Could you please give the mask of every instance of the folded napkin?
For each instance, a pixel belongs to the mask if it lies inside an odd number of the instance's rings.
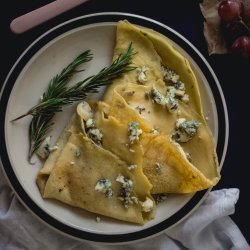
[[[50,250],[56,249],[65,250],[76,250],[80,249],[93,250],[123,250],[141,249],[145,250],[150,249],[163,250],[167,249],[174,250],[179,249],[226,250],[230,249],[235,250],[246,250],[250,248],[244,237],[238,228],[228,215],[233,214],[235,209],[235,205],[239,196],[239,190],[235,188],[218,190],[210,193],[206,199],[189,217],[173,228],[157,236],[141,241],[123,245],[106,245],[75,240],[59,233],[47,226],[32,215],[18,200],[6,181],[0,165],[0,249],[9,250],[21,249]]]

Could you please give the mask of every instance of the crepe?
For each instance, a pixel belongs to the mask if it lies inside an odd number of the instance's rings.
[[[151,193],[189,193],[205,189],[213,186],[219,181],[220,177],[218,170],[218,165],[211,135],[205,124],[201,126],[198,133],[193,139],[186,143],[184,148],[178,143],[171,139],[170,135],[170,131],[174,129],[174,125],[172,122],[173,128],[155,133],[152,125],[155,121],[154,119],[159,113],[154,113],[148,121],[147,121],[127,104],[123,98],[114,90],[113,98],[109,109],[105,105],[105,115],[101,116],[97,111],[96,120],[97,126],[104,132],[103,143],[103,147],[114,153],[123,159],[127,158],[132,159],[134,148],[141,148],[143,152],[143,171],[153,186]],[[129,146],[128,125],[132,121],[138,123],[138,127],[143,131],[138,142]],[[164,114],[166,118],[161,119],[163,124],[168,123],[168,111],[166,109]],[[186,152],[192,152],[192,162],[189,161]],[[186,119],[195,114],[186,113]],[[101,102],[99,107],[100,111],[104,106]],[[145,88],[143,85],[138,87]],[[198,118],[196,113],[195,119]],[[142,103],[144,99],[140,99]]]
[[[147,77],[147,81],[143,84],[150,87],[156,82],[163,79],[163,74],[161,66],[165,66],[174,71],[181,76],[181,80],[185,83],[186,92],[190,97],[189,106],[200,115],[203,115],[202,107],[199,88],[197,79],[192,69],[188,60],[176,49],[176,45],[163,35],[153,30],[137,26],[130,23],[126,20],[117,22],[116,41],[113,58],[115,58],[125,50],[131,42],[132,42],[135,53],[132,62],[138,69],[144,66],[148,66]],[[138,76],[136,71],[131,71],[122,77],[113,81],[112,85],[109,86],[104,96],[104,100],[108,103],[112,100],[113,90],[118,86],[126,85],[128,83],[138,84]]]
[[[140,147],[136,150],[133,158],[133,162],[126,162],[122,160],[114,154],[98,145],[88,138],[85,132],[83,120],[78,111],[66,127],[58,141],[58,151],[52,152],[42,168],[39,172],[37,179],[38,186],[43,197],[56,199],[72,206],[79,207],[91,212],[134,223],[143,224],[154,217],[155,209],[155,204],[150,193],[152,186],[142,171],[142,153]],[[102,189],[104,181],[110,186]],[[137,166],[131,171],[131,165]]]

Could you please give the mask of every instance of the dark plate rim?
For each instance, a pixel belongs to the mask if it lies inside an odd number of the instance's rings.
[[[47,43],[61,34],[78,27],[94,23],[115,22],[122,19],[126,19],[133,23],[153,29],[165,35],[176,43],[186,51],[199,66],[208,81],[214,97],[218,114],[219,131],[218,135],[217,152],[221,168],[223,164],[227,150],[229,130],[228,114],[225,99],[217,77],[206,60],[196,48],[185,38],[177,32],[165,25],[155,20],[142,16],[129,13],[111,12],[106,12],[102,13],[95,13],[78,17],[62,23],[46,32],[34,41],[22,54],[9,72],[1,90],[0,99],[1,108],[0,113],[1,120],[5,122],[5,115],[11,91],[19,74],[25,65],[36,52]],[[158,234],[165,230],[170,228],[184,220],[190,213],[194,211],[205,198],[211,189],[200,191],[195,194],[188,203],[183,206],[179,211],[167,219],[155,225],[140,231],[130,233],[110,235],[111,234],[100,234],[83,231],[64,224],[48,214],[39,207],[27,194],[19,182],[11,166],[6,147],[4,122],[1,122],[0,129],[1,161],[6,176],[13,189],[23,204],[34,214],[41,220],[58,231],[75,238],[90,241],[108,243],[123,243],[141,240]]]

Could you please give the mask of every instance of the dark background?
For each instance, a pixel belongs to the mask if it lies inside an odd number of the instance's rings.
[[[171,2],[158,0],[150,1],[142,1],[128,0],[124,1],[114,0],[92,0],[53,19],[21,35],[16,35],[11,32],[9,26],[12,19],[52,1],[47,0],[7,0],[1,5],[0,14],[1,54],[0,86],[2,85],[7,74],[16,60],[29,44],[46,31],[54,26],[72,18],[83,15],[97,12],[114,11],[138,14],[152,18],[165,24],[176,30],[184,36],[203,54],[210,64],[215,72],[219,80],[227,102],[230,124],[230,128],[229,145],[225,162],[222,171],[222,178],[220,182],[214,189],[231,188],[240,188],[240,198],[236,205],[236,211],[231,217],[236,223],[248,241],[250,242],[250,206],[248,190],[250,185],[249,170],[250,165],[248,159],[250,155],[249,148],[250,131],[249,130],[249,104],[250,96],[248,91],[250,83],[250,63],[239,59],[231,55],[218,55],[208,56],[206,42],[203,35],[203,18],[201,14],[198,1],[186,1],[176,0]]]

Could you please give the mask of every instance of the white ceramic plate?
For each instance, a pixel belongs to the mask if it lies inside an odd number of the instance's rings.
[[[31,118],[27,117],[14,123],[9,122],[14,118],[24,113],[38,102],[39,98],[46,89],[50,79],[71,61],[77,54],[90,48],[94,55],[94,59],[82,66],[86,70],[73,78],[72,83],[96,73],[104,67],[110,65],[115,41],[116,22],[126,18],[131,22],[145,27],[154,29],[164,34],[172,40],[178,50],[188,58],[199,80],[205,114],[209,117],[209,124],[217,144],[217,151],[221,166],[224,160],[228,139],[228,126],[226,104],[220,86],[213,72],[207,62],[190,43],[175,31],[160,23],[144,17],[120,13],[102,13],[85,16],[71,20],[56,27],[37,39],[22,55],[9,73],[1,92],[1,117],[5,122],[1,126],[1,145],[4,145],[1,157],[5,172],[13,188],[19,197],[29,209],[52,227],[77,238],[102,242],[125,242],[137,240],[157,234],[181,221],[200,204],[209,190],[205,190],[191,195],[170,195],[166,202],[158,204],[156,218],[142,226],[122,222],[101,216],[101,223],[95,222],[96,215],[83,210],[71,207],[59,202],[42,199],[35,182],[37,173],[43,164],[37,158],[35,165],[30,165],[27,159],[29,145],[28,138],[28,128]],[[55,116],[56,125],[52,133],[54,142],[74,111],[74,105]]]

